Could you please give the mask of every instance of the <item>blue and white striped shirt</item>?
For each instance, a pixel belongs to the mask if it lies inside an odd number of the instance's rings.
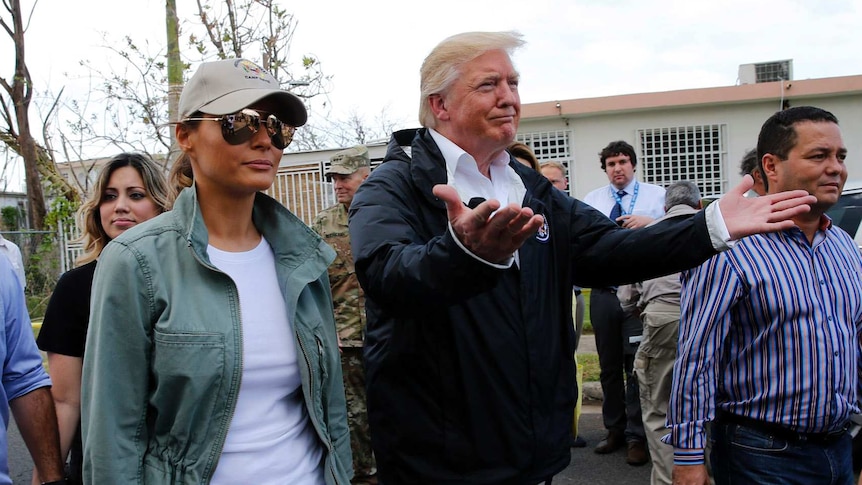
[[[695,463],[703,461],[704,423],[715,418],[717,409],[754,419],[779,424],[799,432],[816,433],[840,429],[859,408],[858,403],[862,355],[862,257],[852,238],[825,217],[811,245],[799,228],[744,238],[733,248],[682,274],[683,287],[679,343],[668,415],[671,434],[662,439],[676,448],[676,463]]]

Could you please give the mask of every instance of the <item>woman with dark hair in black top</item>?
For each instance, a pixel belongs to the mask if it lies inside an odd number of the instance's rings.
[[[82,484],[81,471],[80,400],[83,357],[89,319],[91,288],[97,260],[103,248],[114,238],[126,230],[167,210],[169,198],[166,180],[160,168],[147,155],[136,153],[123,153],[111,159],[102,170],[91,195],[78,211],[78,223],[83,232],[82,239],[85,252],[77,261],[78,266],[61,276],[50,299],[37,341],[39,348],[47,352],[49,371],[53,383],[52,392],[58,418],[62,456],[69,459],[69,476],[71,483]]]

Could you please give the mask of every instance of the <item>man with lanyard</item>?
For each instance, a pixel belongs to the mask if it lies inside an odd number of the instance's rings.
[[[642,324],[637,315],[624,312],[617,296],[617,287],[593,288],[590,299],[590,314],[595,336],[601,371],[600,377],[603,394],[602,412],[604,425],[608,433],[595,449],[596,453],[602,454],[611,453],[627,443],[626,461],[631,465],[642,465],[648,462],[646,440],[644,431],[636,375],[632,372],[637,339],[642,333]],[[641,228],[664,215],[665,190],[658,186],[637,181],[634,176],[637,160],[634,148],[625,141],[613,141],[600,152],[601,169],[605,171],[610,183],[589,193],[583,200],[604,214],[622,227],[630,229]]]

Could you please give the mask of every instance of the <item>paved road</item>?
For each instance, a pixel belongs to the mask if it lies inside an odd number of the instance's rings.
[[[561,484],[608,485],[649,485],[651,466],[647,465],[638,467],[629,466],[625,461],[625,453],[624,449],[608,455],[595,454],[593,449],[600,440],[605,436],[606,432],[602,424],[600,406],[596,404],[582,406],[582,413],[578,431],[587,442],[587,448],[572,448],[572,458],[570,466],[554,479],[554,485]]]

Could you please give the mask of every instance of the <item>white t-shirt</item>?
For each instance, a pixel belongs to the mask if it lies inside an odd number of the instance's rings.
[[[222,251],[209,245],[207,250],[212,264],[231,277],[238,289],[242,322],[243,363],[241,384],[236,408],[211,485],[233,485],[243,483],[262,485],[302,484],[315,485],[324,483],[323,450],[310,421],[304,402],[293,330],[276,274],[274,252],[264,238],[252,251],[234,253]]]

